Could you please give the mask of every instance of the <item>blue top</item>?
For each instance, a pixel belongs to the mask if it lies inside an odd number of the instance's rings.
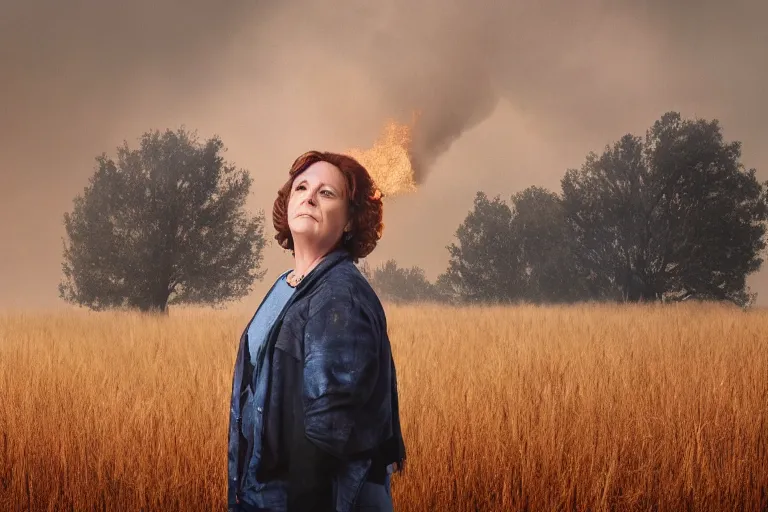
[[[247,337],[251,363],[254,367],[253,376],[253,387],[251,395],[245,404],[242,414],[243,420],[242,424],[243,434],[253,446],[252,456],[247,465],[247,470],[243,477],[246,482],[261,488],[266,486],[255,481],[255,474],[261,459],[262,449],[263,409],[270,369],[270,361],[265,355],[267,336],[275,321],[295,291],[287,282],[286,277],[289,272],[284,272],[277,280],[262,302],[247,330]],[[262,489],[265,495],[269,495],[269,489]]]
[[[251,362],[255,366],[257,366],[258,353],[265,342],[269,330],[287,302],[296,290],[288,284],[286,279],[288,271],[279,277],[271,290],[263,300],[248,330],[248,340]]]

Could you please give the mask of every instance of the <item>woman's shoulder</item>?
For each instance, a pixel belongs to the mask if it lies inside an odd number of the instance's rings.
[[[329,271],[318,287],[316,301],[321,302],[335,298],[339,300],[349,300],[361,304],[378,313],[383,313],[383,309],[376,293],[366,278],[352,261],[347,260],[337,265]]]
[[[348,259],[334,268],[328,275],[327,284],[330,287],[342,288],[347,287],[353,295],[363,294],[367,295],[371,294],[375,296],[375,292],[368,281],[356,265]]]

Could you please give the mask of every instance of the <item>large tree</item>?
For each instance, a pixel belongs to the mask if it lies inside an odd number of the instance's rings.
[[[442,289],[450,287],[458,299],[464,302],[493,303],[508,302],[524,298],[525,289],[524,266],[520,258],[520,246],[512,228],[512,213],[508,205],[497,196],[490,200],[484,192],[478,192],[475,197],[473,209],[458,228],[455,235],[458,243],[452,243],[447,248],[450,254],[449,266],[445,273],[437,280]]]
[[[457,243],[448,246],[451,256],[448,270],[441,275],[434,287],[441,300],[471,302],[507,302],[522,301],[534,303],[571,302],[588,296],[585,280],[580,278],[573,253],[577,248],[571,236],[560,199],[555,193],[534,186],[512,195],[511,207],[497,196],[491,200],[482,191],[476,195],[474,207],[456,232]]]
[[[557,194],[537,186],[532,186],[512,196],[512,215],[510,236],[515,236],[520,253],[519,258],[523,268],[524,294],[526,301],[537,303],[570,302],[587,297],[586,282],[580,276],[575,262],[577,247],[570,233],[561,200]]]
[[[740,161],[741,147],[740,142],[725,142],[718,120],[683,120],[678,113],[667,113],[655,122],[644,138],[626,135],[600,155],[590,154],[581,169],[569,169],[562,180],[563,207],[578,249],[576,262],[581,275],[588,280],[592,297],[632,300],[683,299],[690,297],[731,301],[744,305],[751,298],[745,284],[746,276],[760,268],[768,209],[766,191],[756,178],[754,169],[745,169]]]
[[[217,305],[225,301],[246,296],[254,280],[263,278],[264,272],[259,270],[265,243],[263,211],[251,217],[243,209],[252,181],[247,170],[238,170],[223,159],[224,145],[217,136],[200,143],[195,133],[180,130],[149,131],[140,138],[139,148],[131,149],[126,142],[118,148],[116,161],[103,154],[97,158],[97,167],[82,195],[75,197],[73,212],[63,214],[68,241],[64,242],[63,279],[59,286],[60,298],[96,310],[124,307],[165,312],[168,304],[194,304]]]

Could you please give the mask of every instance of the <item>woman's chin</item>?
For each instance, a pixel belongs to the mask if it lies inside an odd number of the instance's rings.
[[[292,221],[289,226],[292,234],[302,236],[310,236],[317,231],[317,222],[310,218],[299,218]]]
[[[305,242],[311,242],[319,237],[319,235],[316,231],[305,226],[301,226],[291,230],[292,236],[295,239],[300,239]]]

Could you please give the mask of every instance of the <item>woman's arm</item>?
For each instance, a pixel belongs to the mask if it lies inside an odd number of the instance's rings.
[[[371,396],[378,377],[380,341],[371,318],[359,301],[354,299],[349,291],[329,292],[320,305],[312,308],[304,331],[304,358],[303,379],[304,431],[294,440],[289,473],[288,510],[306,512],[331,510],[332,480],[342,461],[352,454],[346,452],[347,443],[361,408]]]
[[[319,448],[304,435],[300,435],[294,440],[289,474],[287,508],[287,512],[329,512],[335,510],[332,487],[333,477],[338,470],[340,459]]]

